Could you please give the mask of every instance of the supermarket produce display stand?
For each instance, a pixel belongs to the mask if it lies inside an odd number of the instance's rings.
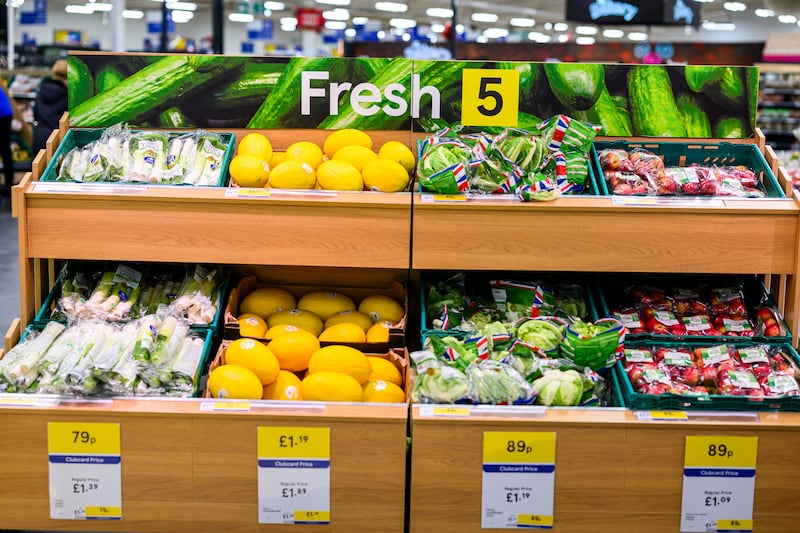
[[[471,532],[481,528],[481,484],[483,434],[488,431],[556,432],[554,531],[673,532],[680,529],[685,438],[692,435],[758,436],[758,457],[753,520],[758,531],[793,531],[800,514],[800,505],[790,489],[794,476],[785,467],[800,436],[800,413],[693,413],[684,421],[646,420],[647,416],[624,409],[548,409],[542,413],[521,413],[513,407],[497,408],[489,412],[472,409],[440,412],[414,404],[411,415],[410,531]],[[790,325],[798,324],[798,268],[800,199],[759,132],[755,140],[788,197],[784,200],[667,200],[601,197],[567,197],[534,205],[498,200],[453,201],[415,192],[413,204],[412,270],[467,270],[679,273],[763,273]]]
[[[331,427],[331,526],[304,526],[309,531],[402,531],[407,490],[410,532],[477,531],[481,521],[481,436],[486,431],[551,431],[556,433],[555,531],[643,531],[677,531],[680,517],[684,440],[688,435],[746,435],[759,437],[754,519],[757,530],[790,531],[800,516],[800,504],[792,493],[797,481],[790,467],[800,430],[800,413],[741,413],[732,417],[703,413],[683,421],[648,421],[625,409],[552,409],[526,412],[503,406],[487,412],[468,408],[444,414],[422,412],[422,406],[382,405],[328,404],[290,408],[256,401],[243,411],[202,411],[202,400],[113,399],[65,402],[56,407],[1,407],[0,424],[13,430],[0,442],[1,524],[9,529],[149,531],[289,531],[293,526],[257,526],[256,427],[267,425]],[[38,180],[66,131],[65,120],[13,194],[20,235],[21,319],[6,335],[7,348],[19,339],[20,327],[30,322],[54,280],[56,260],[71,259],[212,263],[293,267],[345,268],[354,275],[376,269],[417,273],[432,269],[608,272],[763,273],[789,325],[798,323],[798,254],[800,250],[800,200],[761,137],[756,139],[789,199],[686,201],[682,204],[607,197],[575,197],[528,205],[504,200],[456,201],[412,193],[294,193],[252,197],[230,188],[147,187],[106,185],[69,192]],[[122,520],[117,522],[50,520],[48,510],[47,423],[55,421],[115,422],[121,424]],[[269,138],[278,150],[299,138],[296,131],[272,131]],[[391,138],[412,144],[418,136],[395,132],[375,134],[376,145]],[[406,486],[406,438],[409,415],[411,420],[410,485]],[[320,140],[325,133],[304,130],[303,139]]]
[[[8,481],[0,491],[2,528],[77,531],[201,531],[250,532],[258,528],[273,531],[295,530],[294,526],[258,525],[256,429],[260,426],[329,427],[331,442],[331,525],[303,525],[304,531],[364,531],[365,523],[378,532],[404,530],[408,407],[403,404],[338,404],[284,405],[253,402],[241,411],[224,404],[207,412],[201,399],[117,399],[96,401],[64,402],[57,407],[0,407],[0,425],[10,429],[0,445],[0,475]],[[410,253],[409,238],[412,194],[306,193],[251,197],[232,188],[146,187],[104,187],[73,193],[57,192],[53,185],[38,180],[67,130],[66,115],[20,184],[14,188],[13,209],[20,228],[21,322],[13,324],[6,336],[6,350],[19,339],[20,327],[30,322],[57,274],[58,259],[99,259],[127,261],[189,262],[292,267],[314,267],[337,272],[347,266],[345,276],[361,281],[375,275],[407,277]],[[119,422],[121,429],[122,521],[50,520],[48,492],[47,423],[57,421]],[[298,139],[297,131],[269,132],[271,142],[279,151]],[[376,146],[390,139],[409,142],[408,134],[375,132]],[[321,142],[326,132],[303,131],[303,139]]]

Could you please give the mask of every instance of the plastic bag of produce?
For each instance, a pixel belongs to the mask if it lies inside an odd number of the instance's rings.
[[[470,148],[461,141],[454,139],[445,139],[434,137],[422,142],[417,170],[417,177],[423,190],[436,193],[449,194],[458,194],[466,191],[469,186],[467,175],[467,165],[473,158]]]
[[[443,363],[430,351],[417,351],[410,354],[413,369],[411,391],[411,401],[415,403],[463,403],[469,401],[469,384],[466,375],[459,370]]]
[[[714,346],[698,347],[693,350],[693,360],[695,365],[700,369],[701,375],[701,384],[707,386],[716,386],[719,381],[718,376],[719,372],[732,369],[736,366],[733,357],[734,349],[726,345],[716,345]]]
[[[541,405],[550,406],[576,406],[580,404],[584,393],[584,379],[579,371],[572,369],[566,370],[552,369],[544,372],[542,376],[534,381],[532,385],[533,389],[536,394],[536,403]]]
[[[483,360],[466,368],[465,373],[469,381],[470,396],[475,403],[503,405],[510,404],[527,404],[532,402],[535,396],[532,386],[512,367],[499,361],[489,360]]]
[[[561,356],[571,361],[580,368],[589,368],[595,371],[611,367],[622,354],[625,329],[621,322],[612,318],[605,318],[592,323],[586,323],[579,319],[567,325],[560,349]]]
[[[556,151],[572,148],[576,149],[584,153],[588,153],[591,149],[592,143],[599,130],[598,127],[564,115],[558,115],[540,123],[537,127],[542,133],[542,140],[549,150]]]
[[[521,320],[515,324],[514,337],[521,341],[530,345],[537,351],[539,351],[549,357],[554,357],[557,355],[566,330],[566,321],[557,317],[550,317],[527,318]]]
[[[198,130],[191,137],[185,138],[181,141],[181,145],[175,146],[176,153],[177,167],[183,167],[184,171],[181,183],[194,185],[209,186],[216,185],[220,180],[226,147],[220,135],[202,130]],[[177,183],[179,178],[176,173],[173,179]],[[180,152],[176,151],[180,148]]]
[[[141,131],[132,134],[129,143],[130,152],[128,166],[127,179],[132,182],[159,183],[163,181],[164,170],[167,156],[168,136],[164,133],[153,131]]]
[[[549,315],[555,310],[555,293],[552,285],[539,281],[530,282],[496,279],[489,282],[493,298],[498,310],[505,314],[505,319],[512,322],[524,317],[533,317]]]
[[[123,181],[126,179],[128,158],[129,154],[129,138],[131,133],[129,127],[125,124],[116,124],[106,129],[102,134],[99,142],[102,148],[102,152],[106,159],[108,167],[107,181]]]

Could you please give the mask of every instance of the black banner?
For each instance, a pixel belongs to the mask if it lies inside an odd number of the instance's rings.
[[[691,0],[566,0],[566,19],[570,21],[601,24],[636,25],[699,25],[701,19],[700,6]]]

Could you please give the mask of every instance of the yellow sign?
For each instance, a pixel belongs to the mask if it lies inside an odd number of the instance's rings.
[[[106,519],[121,518],[121,507],[90,506],[86,506],[85,511],[86,517],[87,519],[96,518],[104,518]]]
[[[250,411],[251,407],[251,402],[233,402],[217,401],[213,402],[212,409],[215,411]]]
[[[688,416],[686,412],[678,411],[651,411],[649,412],[651,420],[688,420]]]
[[[433,407],[432,412],[433,416],[470,416],[471,410],[467,407]]]
[[[120,455],[120,425],[116,423],[53,422],[48,422],[48,454],[85,454]]]
[[[330,522],[330,512],[324,511],[294,511],[294,522]]]
[[[753,520],[743,519],[739,519],[727,520],[717,519],[717,531],[753,531]]]
[[[518,432],[491,431],[484,432],[483,447],[483,463],[555,464],[555,450],[556,436],[555,432]]]
[[[271,197],[271,190],[262,188],[238,188],[238,197]]]
[[[330,459],[330,428],[324,427],[284,427],[269,426],[258,428],[258,458],[292,458],[315,459]]]
[[[466,196],[462,195],[449,195],[439,194],[437,195],[433,195],[433,202],[466,202]]]
[[[463,125],[472,126],[497,126],[516,127],[518,123],[519,99],[519,85],[520,71],[513,69],[463,69],[462,74],[462,114],[461,121]]]
[[[536,515],[531,515],[521,514],[517,516],[517,524],[521,526],[529,526],[552,527],[554,522],[553,516]]]
[[[684,463],[686,467],[731,468],[755,468],[757,456],[757,437],[721,436],[686,436],[685,458]]]

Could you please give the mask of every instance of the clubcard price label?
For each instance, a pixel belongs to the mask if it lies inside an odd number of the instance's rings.
[[[50,519],[104,520],[121,520],[121,480],[120,425],[113,423],[94,423],[50,422],[48,429]]]
[[[481,524],[481,528],[553,528],[553,519],[556,433],[552,432],[484,432]]]
[[[752,513],[753,509],[758,437],[706,436],[688,436],[686,440],[681,518],[681,532],[753,531]]]
[[[315,427],[258,427],[258,489],[259,523],[274,524],[330,524],[330,429]]]
[[[469,126],[499,126],[516,127],[518,123],[520,71],[513,69],[508,70],[494,69],[463,69],[462,74],[462,124]]]

